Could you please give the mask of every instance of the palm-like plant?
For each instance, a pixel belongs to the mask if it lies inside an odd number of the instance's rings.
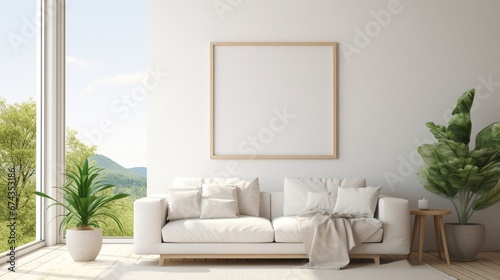
[[[438,142],[431,144],[424,144],[417,148],[425,164],[418,170],[418,176],[421,182],[428,191],[449,199],[454,205],[460,224],[466,224],[473,213],[478,210],[486,209],[500,201],[500,122],[494,122],[480,131],[476,136],[474,149],[470,150],[469,145],[472,125],[470,113],[475,93],[474,88],[462,94],[458,100],[447,127],[430,122],[425,123]]]
[[[99,174],[102,169],[94,166],[90,166],[86,158],[82,165],[76,164],[76,171],[67,170],[65,175],[68,181],[63,187],[56,187],[62,192],[63,198],[62,202],[59,201],[42,192],[34,192],[35,194],[53,201],[55,201],[47,207],[57,206],[56,205],[63,207],[67,212],[61,222],[60,229],[74,225],[78,228],[83,229],[88,229],[94,227],[98,228],[100,223],[106,224],[102,218],[107,217],[111,218],[118,226],[123,234],[123,226],[119,219],[109,210],[111,202],[130,196],[126,194],[107,195],[104,191],[115,187],[113,185],[105,184],[102,180],[98,178]]]

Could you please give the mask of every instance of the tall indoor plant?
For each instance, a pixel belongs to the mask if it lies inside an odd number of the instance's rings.
[[[59,229],[66,228],[66,243],[71,256],[76,261],[90,261],[96,258],[102,246],[102,229],[98,227],[103,222],[102,218],[109,217],[118,225],[119,229],[123,232],[123,227],[121,221],[110,211],[110,202],[130,196],[127,194],[106,194],[105,190],[114,188],[113,185],[106,184],[98,177],[102,168],[89,165],[88,158],[81,164],[75,164],[76,171],[66,170],[65,176],[68,182],[63,186],[57,188],[61,191],[63,200],[59,201],[44,193],[40,192],[35,192],[35,194],[53,201],[48,207],[55,206],[60,206],[64,208],[66,212],[63,216]]]
[[[486,209],[500,201],[500,122],[494,122],[483,129],[476,135],[474,149],[469,147],[472,124],[470,114],[476,90],[472,89],[462,94],[453,111],[447,127],[429,122],[425,124],[437,140],[436,143],[422,145],[417,149],[425,164],[419,169],[418,174],[420,181],[427,190],[451,201],[458,217],[458,224],[446,224],[446,232],[452,259],[459,260],[473,260],[483,247],[485,235],[485,226],[467,223],[475,211]],[[471,243],[476,240],[480,241],[476,246]],[[471,236],[477,232],[478,237]]]

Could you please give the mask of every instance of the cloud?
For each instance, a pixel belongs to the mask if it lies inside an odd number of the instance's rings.
[[[85,94],[85,93],[89,93],[95,90],[97,88],[93,85],[90,85],[80,90],[79,92]]]
[[[141,84],[144,78],[148,74],[144,71],[137,71],[139,72],[114,75],[109,75],[95,80],[91,82],[84,88],[79,93],[88,93],[94,91],[100,87],[106,86],[123,87],[130,87],[136,85]]]
[[[71,56],[66,56],[66,63],[69,65],[73,65],[79,68],[86,69],[87,69],[91,68],[92,64],[92,63],[89,62],[79,58]]]
[[[103,84],[107,84],[123,86],[128,86],[135,85],[141,83],[146,74],[144,71],[138,71],[140,72],[126,74],[112,75],[104,77],[96,81],[98,83]]]

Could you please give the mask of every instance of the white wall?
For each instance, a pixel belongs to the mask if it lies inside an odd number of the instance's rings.
[[[450,208],[451,203],[426,191],[417,180],[414,172],[421,162],[415,151],[420,142],[432,137],[423,123],[429,121],[444,124],[459,95],[469,88],[477,88],[476,108],[472,114],[474,133],[489,123],[500,120],[500,31],[500,1],[411,1],[367,0],[361,1],[335,0],[149,0],[149,63],[170,76],[149,96],[148,147],[148,193],[162,192],[176,176],[200,177],[212,176],[259,177],[264,191],[281,191],[284,176],[323,177],[365,177],[370,185],[384,185],[383,194],[408,198],[415,208],[417,199],[425,196],[430,199],[433,207]],[[339,62],[339,158],[335,160],[210,160],[209,155],[210,111],[209,46],[210,41],[334,41],[340,43]],[[496,235],[500,230],[500,223],[497,216],[500,211],[500,204],[473,215],[472,221],[487,224],[487,237],[486,250],[500,250],[500,243]],[[429,218],[426,249],[435,248]],[[456,221],[453,215],[446,218],[446,222]]]

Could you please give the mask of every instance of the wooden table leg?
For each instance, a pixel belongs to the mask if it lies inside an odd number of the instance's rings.
[[[420,229],[419,238],[419,258],[418,263],[421,264],[422,264],[423,260],[423,254],[424,236],[425,220],[425,216],[421,215],[420,217],[419,215],[419,225]]]
[[[446,259],[448,265],[450,265],[449,252],[448,254],[447,240],[446,240],[444,224],[443,220],[443,216],[441,215],[442,216],[438,216],[439,225],[440,225],[442,241],[444,249],[444,251]]]
[[[434,222],[435,237],[436,241],[438,257],[441,259],[441,247],[440,240],[439,229],[438,216],[433,216]]]
[[[412,252],[414,243],[415,241],[418,228],[419,221],[418,219],[418,215],[415,215],[412,236],[410,247],[410,251],[407,257],[409,259],[410,256]]]

